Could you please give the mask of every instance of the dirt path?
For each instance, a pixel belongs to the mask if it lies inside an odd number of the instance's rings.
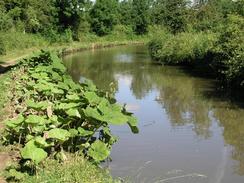
[[[8,164],[11,160],[11,156],[10,158],[9,154],[5,153],[2,153],[1,151],[0,156],[0,172],[4,171],[4,170]],[[5,179],[2,177],[0,177],[0,183],[6,183]]]

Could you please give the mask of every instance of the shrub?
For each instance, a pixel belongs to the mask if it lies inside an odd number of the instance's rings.
[[[214,51],[216,56],[215,61],[215,69],[220,73],[221,79],[222,79],[226,82],[231,85],[239,86],[243,86],[244,84],[244,18],[240,16],[237,16],[231,15],[226,19],[225,26],[221,29],[220,33],[220,37],[216,45],[216,49]]]
[[[149,48],[152,58],[166,64],[173,64],[190,63],[197,60],[203,60],[213,48],[214,45],[216,41],[216,35],[212,33],[205,33],[202,32],[198,33],[181,33],[176,35],[168,34],[163,35],[159,38],[156,38],[152,40],[149,44]]]

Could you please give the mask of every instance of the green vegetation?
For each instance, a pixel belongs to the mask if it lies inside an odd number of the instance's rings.
[[[0,89],[1,87],[0,94],[0,121],[4,120],[6,111],[4,110],[6,105],[6,101],[7,103],[9,98],[8,94],[9,94],[8,88],[9,90],[10,77],[10,73],[8,73],[0,75]],[[0,68],[1,70],[1,66]],[[0,125],[1,127],[1,123]]]
[[[147,0],[133,0],[132,7],[133,8],[132,13],[132,19],[134,23],[133,28],[133,29],[135,33],[140,35],[144,34],[148,32],[149,18],[149,9],[148,11],[149,5],[149,1]]]
[[[19,172],[23,172],[27,171],[30,175],[35,174],[43,161],[47,158],[54,158],[61,162],[67,160],[66,153],[79,153],[84,155],[96,164],[108,158],[113,144],[117,141],[116,137],[112,135],[110,130],[109,125],[122,125],[128,123],[133,133],[138,133],[137,124],[137,120],[121,106],[117,105],[115,100],[110,93],[104,93],[100,91],[89,81],[81,85],[74,83],[70,76],[66,74],[66,69],[62,63],[56,55],[49,52],[43,52],[38,55],[24,60],[18,64],[18,67],[14,77],[16,81],[13,92],[14,109],[13,113],[14,118],[5,122],[6,127],[3,139],[5,145],[19,144],[20,148],[20,159],[19,166],[16,168],[18,172],[14,169],[10,169],[9,172],[15,172],[16,178],[20,176]]]
[[[244,47],[244,22],[243,12],[244,6],[244,0],[239,0],[235,1],[227,0],[218,1],[214,0],[204,1],[195,1],[191,6],[187,8],[187,4],[184,0],[179,1],[175,0],[170,2],[166,1],[156,1],[159,5],[156,6],[157,10],[153,16],[156,23],[160,23],[161,22],[168,27],[171,33],[162,33],[159,39],[158,36],[149,43],[149,48],[152,58],[164,64],[181,64],[190,63],[190,65],[199,65],[199,63],[203,63],[209,67],[211,67],[213,74],[226,84],[229,86],[243,87],[244,81],[244,57],[243,53]],[[175,6],[179,7],[169,12],[170,9]],[[165,7],[168,11],[164,11]]]
[[[196,0],[192,1],[182,0],[98,0],[94,1],[85,0],[6,0],[0,2],[0,54],[2,62],[14,57],[29,55],[29,51],[35,51],[46,48],[64,53],[68,53],[85,49],[135,42],[145,42],[150,40],[149,49],[152,58],[163,64],[169,64],[173,65],[184,64],[193,66],[199,63],[207,65],[216,76],[228,86],[244,87],[244,0]],[[61,173],[50,172],[51,166],[56,166],[61,172],[63,168],[55,159],[63,162],[70,154],[79,152],[93,163],[97,164],[109,157],[111,148],[116,139],[110,132],[109,125],[129,124],[133,132],[137,132],[136,119],[126,112],[124,108],[117,105],[112,95],[97,90],[95,86],[89,82],[78,85],[67,75],[66,70],[56,55],[47,52],[43,52],[20,63],[10,78],[10,72],[0,76],[1,95],[0,100],[1,109],[7,101],[6,83],[10,79],[14,81],[13,96],[11,103],[13,110],[11,116],[15,117],[6,123],[6,133],[3,140],[6,145],[15,145],[19,147],[20,157],[19,165],[13,169],[8,170],[16,176],[24,177],[22,173],[27,172],[31,175],[38,172],[39,177],[24,176],[28,177],[24,182],[30,182],[37,178],[40,182],[45,176],[52,177],[54,182],[63,182],[63,177],[56,177]],[[79,172],[77,177],[70,171],[79,165],[68,165],[70,172],[63,176],[73,181],[82,178],[83,172]],[[98,177],[93,180],[107,182]],[[0,114],[6,113],[2,109]],[[40,168],[44,170],[40,174]]]
[[[214,47],[217,40],[217,36],[212,33],[208,33],[201,32],[197,33],[181,33],[174,35],[170,34],[166,34],[160,37],[153,40],[149,43],[149,49],[150,53],[153,58],[154,59],[159,61],[165,64],[177,64],[194,63],[200,60],[203,60],[210,52]]]
[[[91,25],[92,29],[96,34],[101,36],[109,34],[113,29],[113,28],[117,21],[118,6],[118,2],[115,0],[97,0],[95,4],[92,8],[90,13],[91,19],[92,20]]]
[[[19,182],[28,183],[38,182],[57,183],[69,183],[80,182],[82,179],[82,182],[87,183],[98,183],[96,182],[113,183],[118,182],[120,181],[113,180],[109,173],[99,168],[95,165],[91,163],[83,157],[81,156],[67,154],[67,159],[65,162],[61,163],[56,160],[52,159],[45,160],[42,165],[42,169],[38,169],[37,172],[38,176],[33,176],[26,174],[20,174],[13,169],[5,174],[6,177],[10,180],[15,178],[15,180],[17,175],[20,180],[19,181]]]

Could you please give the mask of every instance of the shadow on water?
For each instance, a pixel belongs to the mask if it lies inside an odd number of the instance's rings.
[[[216,79],[215,78],[217,77],[214,70],[209,66],[207,64],[201,63],[199,65],[187,67],[188,66],[177,67],[181,70],[187,75],[190,77],[200,78],[204,79],[208,79],[212,81],[213,85],[207,90],[201,92],[206,98],[218,101],[227,102],[229,102],[241,108],[244,108],[244,89],[242,88],[229,88],[227,87],[222,83]]]

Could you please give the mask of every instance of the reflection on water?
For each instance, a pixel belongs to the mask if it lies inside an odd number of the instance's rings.
[[[160,66],[156,65],[151,62],[144,46],[133,46],[131,47],[121,47],[92,51],[88,51],[65,57],[64,61],[69,71],[75,80],[79,81],[85,78],[91,79],[101,89],[107,91],[112,82],[115,89],[118,102],[127,104],[127,109],[133,112],[138,117],[139,121],[140,134],[136,135],[131,134],[126,127],[113,127],[113,132],[120,137],[119,143],[114,146],[112,153],[113,161],[108,165],[115,177],[127,177],[134,182],[140,182],[152,183],[156,182],[179,183],[244,183],[244,110],[234,105],[223,100],[218,99],[211,94],[214,90],[214,81],[189,76],[183,72],[180,68]]]

